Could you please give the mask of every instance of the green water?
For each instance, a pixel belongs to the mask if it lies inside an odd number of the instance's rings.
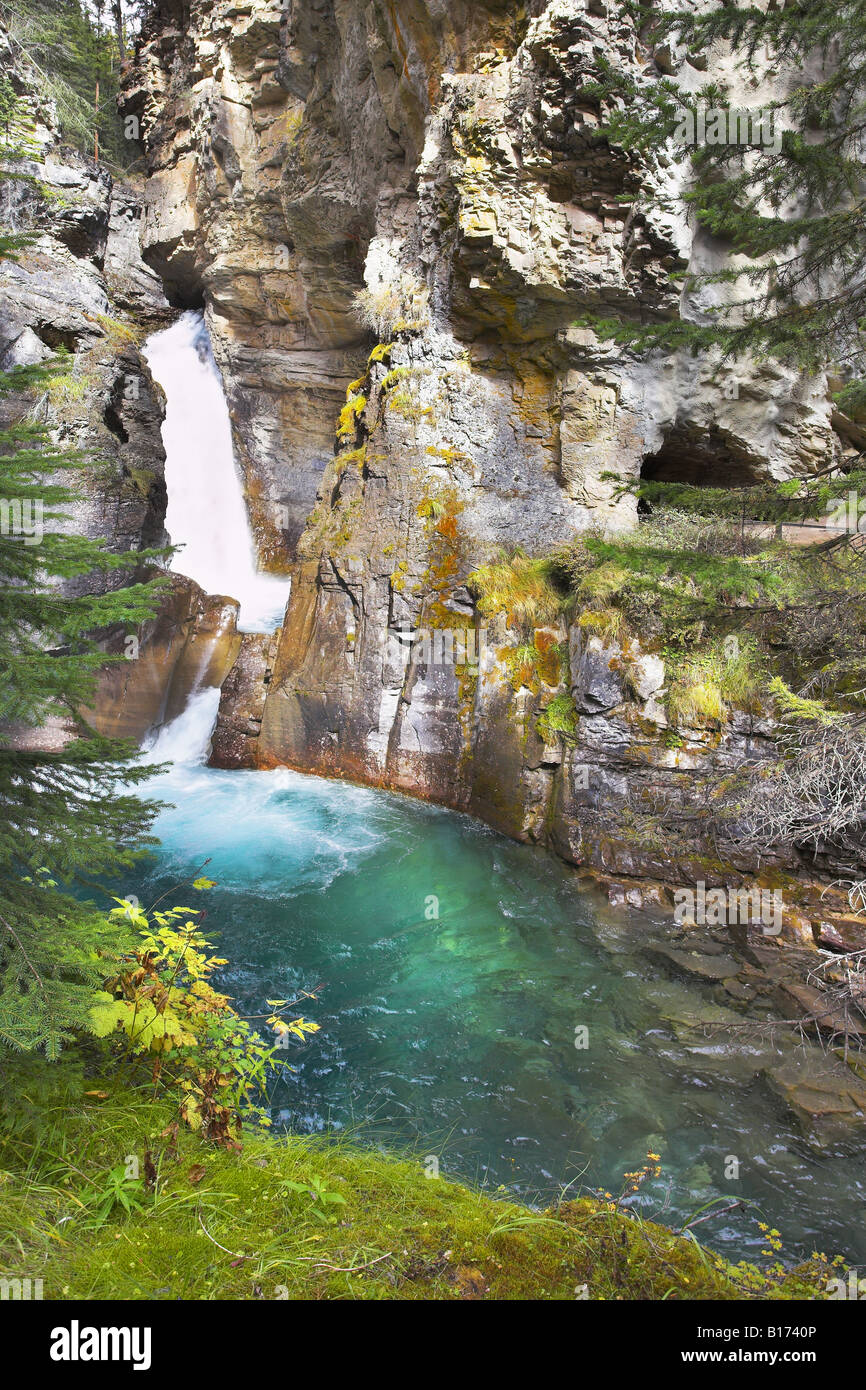
[[[228,773],[186,766],[153,784],[154,793],[177,802],[157,823],[163,846],[157,868],[133,888],[146,904],[211,856],[207,926],[230,961],[225,984],[243,1014],[263,1014],[267,998],[288,998],[321,984],[320,1000],[303,1008],[322,1030],[286,1055],[296,1070],[275,1081],[271,1100],[276,1121],[293,1132],[357,1129],[359,1138],[437,1158],[443,1174],[508,1188],[530,1201],[545,1200],[565,1186],[620,1192],[623,1171],[639,1167],[648,1148],[662,1155],[663,1177],[643,1191],[644,1213],[677,1227],[713,1197],[747,1198],[783,1233],[785,1256],[817,1248],[866,1259],[861,1210],[866,1178],[863,1147],[829,1152],[812,1148],[756,1073],[790,1046],[739,1042],[701,1028],[696,1020],[727,1015],[712,993],[661,975],[642,948],[666,928],[620,920],[579,887],[567,867],[542,852],[514,844],[464,817],[398,797],[290,773]],[[701,1223],[700,1238],[738,1257],[761,1250],[756,1214]],[[730,1155],[740,1159],[740,1179],[725,1179]],[[589,1048],[574,1046],[585,1026]]]

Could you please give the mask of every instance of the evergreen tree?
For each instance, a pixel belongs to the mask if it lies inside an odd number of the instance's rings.
[[[40,94],[55,102],[63,138],[83,153],[122,170],[137,158],[137,146],[125,138],[117,107],[125,27],[123,10],[119,0],[111,0],[112,26],[105,21],[105,3],[95,0],[89,5],[78,0],[0,0],[0,22],[10,35],[18,53],[40,82]]]
[[[59,452],[39,423],[20,416],[0,430],[0,910],[0,1041],[16,1048],[44,1047],[49,1055],[86,1026],[92,992],[104,973],[98,950],[118,944],[118,928],[64,890],[131,867],[145,850],[155,807],[136,798],[134,787],[145,774],[131,762],[133,750],[99,736],[82,721],[79,711],[92,698],[94,678],[107,661],[97,637],[111,627],[133,632],[153,611],[153,585],[135,582],[102,594],[71,594],[67,581],[93,574],[127,570],[152,554],[111,554],[102,543],[62,532],[63,509],[74,493],[56,478],[60,471],[82,465],[80,456]],[[0,400],[43,385],[52,370],[43,366],[0,375]],[[53,728],[57,739],[44,737]]]
[[[864,403],[864,330],[866,326],[866,275],[864,271],[866,88],[866,8],[860,0],[797,0],[765,6],[729,2],[714,8],[647,4],[628,3],[646,44],[656,52],[672,43],[703,66],[712,43],[726,40],[742,73],[758,76],[774,70],[788,75],[776,98],[746,111],[732,105],[726,85],[712,80],[697,93],[671,77],[645,84],[608,65],[595,93],[604,102],[616,102],[606,126],[609,139],[640,153],[651,169],[647,188],[660,188],[659,157],[691,158],[692,171],[683,197],[696,223],[721,241],[742,261],[735,267],[687,278],[686,291],[712,286],[719,307],[702,311],[699,322],[605,323],[601,331],[642,348],[686,345],[695,349],[720,346],[728,353],[773,354],[815,370],[836,363],[854,378],[843,402],[849,409]],[[711,131],[705,119],[709,109],[728,113]],[[648,190],[643,203],[665,203],[663,196]]]
[[[68,891],[103,875],[117,876],[144,853],[156,805],[138,800],[133,788],[146,774],[131,762],[133,750],[99,736],[84,723],[79,711],[92,699],[95,676],[107,661],[98,637],[110,629],[134,630],[154,612],[155,584],[124,581],[157,553],[112,554],[103,543],[64,531],[64,508],[75,496],[62,479],[64,470],[82,468],[81,454],[61,451],[31,410],[34,394],[45,387],[56,367],[46,364],[0,374],[0,1043],[18,1049],[42,1048],[55,1057],[62,1044],[88,1028],[93,993],[106,973],[98,952],[118,948],[124,930]],[[0,144],[0,159],[8,162],[16,150],[22,115],[7,93],[6,130],[15,133],[13,142]],[[81,593],[81,580],[95,574],[108,577],[107,592]],[[0,247],[3,255],[19,253],[25,238],[5,232]]]

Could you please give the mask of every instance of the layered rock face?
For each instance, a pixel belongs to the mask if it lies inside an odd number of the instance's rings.
[[[183,713],[191,697],[201,691],[221,686],[239,657],[242,639],[237,630],[238,603],[229,597],[206,595],[196,583],[181,575],[172,575],[156,616],[134,636],[115,635],[105,646],[114,659],[101,675],[92,708],[82,711],[89,724],[107,737],[141,743],[149,732],[171,722]]]
[[[15,259],[0,263],[0,370],[37,363],[64,349],[70,357],[37,409],[60,443],[83,453],[98,465],[82,473],[68,524],[78,534],[105,538],[112,549],[135,551],[164,543],[165,495],[161,436],[162,403],[137,344],[149,326],[163,321],[169,309],[156,274],[142,261],[138,234],[141,217],[141,190],[113,179],[106,169],[62,146],[51,106],[34,109],[33,157],[14,165],[17,176],[0,179],[0,221],[33,238]],[[35,83],[0,33],[3,64],[21,95],[33,106]],[[10,399],[6,407],[14,412],[19,404]],[[120,573],[108,582],[123,583]]]
[[[634,504],[605,475],[712,481],[716,486],[812,473],[838,451],[825,384],[767,364],[729,364],[678,355],[646,361],[602,343],[578,321],[591,308],[637,316],[702,313],[706,305],[678,301],[670,271],[718,263],[722,251],[677,219],[635,212],[626,201],[649,175],[598,134],[603,115],[592,89],[603,61],[615,61],[636,77],[676,69],[697,87],[726,55],[648,54],[619,7],[602,0],[483,0],[287,0],[162,0],[143,37],[127,87],[127,111],[138,116],[148,157],[143,252],[179,305],[203,302],[235,423],[236,446],[263,561],[294,572],[293,597],[277,644],[248,639],[225,689],[214,755],[223,766],[289,765],[403,789],[472,811],[511,834],[550,842],[568,859],[612,873],[676,878],[709,847],[694,816],[721,775],[766,748],[772,729],[738,714],[723,728],[669,731],[660,698],[666,679],[661,659],[558,620],[530,631],[508,612],[483,620],[466,587],[467,575],[503,545],[538,553],[591,525],[614,530],[635,524]],[[647,810],[663,816],[665,843],[654,849],[634,829]],[[685,169],[662,165],[665,192],[676,191]],[[573,728],[553,715],[571,700]],[[527,669],[520,652],[530,644],[539,658]]]

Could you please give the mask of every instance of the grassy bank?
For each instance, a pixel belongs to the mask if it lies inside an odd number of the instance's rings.
[[[427,1178],[422,1164],[340,1142],[244,1135],[242,1151],[227,1152],[174,1125],[170,1106],[118,1082],[100,1089],[76,1076],[63,1094],[39,1098],[38,1112],[24,1099],[5,1126],[0,1144],[0,1275],[43,1280],[44,1299],[565,1299],[782,1299],[823,1297],[829,1268],[821,1260],[785,1273],[729,1265],[689,1237],[637,1219],[610,1203],[576,1199],[542,1214],[446,1180]]]

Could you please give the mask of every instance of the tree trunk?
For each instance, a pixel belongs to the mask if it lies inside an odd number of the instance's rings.
[[[122,62],[125,56],[124,24],[122,6],[122,0],[111,0],[111,11],[113,17],[120,61]]]

